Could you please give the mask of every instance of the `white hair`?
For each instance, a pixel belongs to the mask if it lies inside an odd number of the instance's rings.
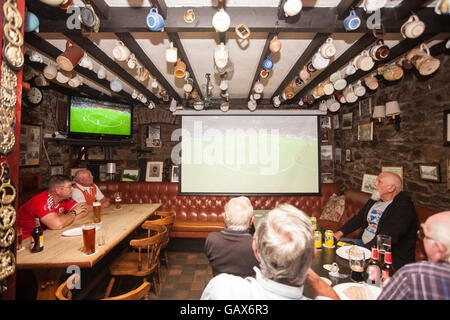
[[[439,242],[445,247],[446,251],[442,260],[450,263],[450,211],[446,212],[442,212],[438,214],[443,218],[441,218],[428,224],[428,236],[432,239]]]
[[[267,278],[281,283],[302,286],[308,270],[312,262],[314,247],[313,227],[309,218],[304,212],[288,204],[283,204],[269,212],[266,217],[261,220],[255,233],[255,239],[260,260],[261,273]]]
[[[250,221],[253,215],[253,209],[252,205],[250,201],[247,197],[241,196],[242,197],[232,198],[225,206],[225,221],[226,227],[233,230],[242,231],[247,230],[249,227]]]

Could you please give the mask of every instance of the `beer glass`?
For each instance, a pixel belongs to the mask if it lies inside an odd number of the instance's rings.
[[[363,275],[365,259],[363,251],[355,245],[354,245],[350,248],[349,253],[349,264],[351,271],[351,279],[356,282],[360,282],[363,281]]]
[[[94,202],[93,205],[93,213],[94,223],[98,223],[101,222],[101,203],[99,202]]]
[[[89,255],[95,253],[95,233],[96,229],[94,224],[86,224],[82,226],[83,236],[83,240],[84,248],[83,252],[87,255]]]
[[[115,207],[116,209],[120,209],[121,207],[122,198],[121,196],[121,192],[117,192],[114,194],[115,200]]]
[[[94,224],[96,225],[96,232],[97,244],[98,246],[102,246],[105,245],[106,241],[106,228],[103,222],[102,222]]]
[[[378,260],[380,264],[384,263],[385,252],[387,251],[392,252],[391,249],[391,236],[383,234],[379,234],[378,236],[377,234],[377,242],[378,256]]]

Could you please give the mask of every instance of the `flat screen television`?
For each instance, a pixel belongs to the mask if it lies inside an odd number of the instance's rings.
[[[71,96],[68,111],[68,133],[69,137],[77,138],[118,139],[124,139],[131,138],[132,130],[132,105],[108,101],[102,101],[83,97]]]

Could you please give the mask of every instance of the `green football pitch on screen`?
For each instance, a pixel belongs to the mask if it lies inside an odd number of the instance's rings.
[[[76,107],[72,107],[70,112],[71,122],[71,132],[107,134],[120,135],[130,135],[131,115],[129,112],[123,112],[116,110],[104,108],[100,109],[84,107],[80,108]]]

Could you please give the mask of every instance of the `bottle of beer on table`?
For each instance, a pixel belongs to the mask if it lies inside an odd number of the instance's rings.
[[[31,233],[32,241],[32,245],[31,252],[39,252],[43,250],[44,248],[44,240],[43,231],[40,225],[40,223],[39,218],[35,218],[35,222],[34,227]]]
[[[392,265],[392,256],[390,251],[386,251],[385,254],[385,260],[383,266],[382,264],[381,273],[381,286],[384,287],[388,282],[393,275],[394,273],[394,269]]]
[[[375,285],[379,287],[381,286],[380,282],[381,274],[381,270],[378,261],[378,251],[376,246],[372,246],[371,251],[371,258],[368,263],[367,270],[367,278],[366,282],[371,285]]]

